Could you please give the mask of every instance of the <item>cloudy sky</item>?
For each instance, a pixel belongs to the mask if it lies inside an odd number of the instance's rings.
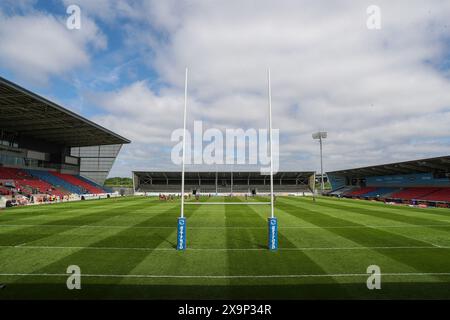
[[[175,168],[170,159],[171,150],[175,143],[170,140],[172,131],[183,126],[184,67],[190,67],[188,127],[192,127],[193,120],[202,120],[206,128],[267,128],[267,67],[272,69],[273,126],[280,129],[280,165],[282,169],[303,170],[318,170],[318,142],[311,139],[311,132],[324,129],[330,134],[324,145],[324,166],[329,170],[450,154],[450,1],[353,1],[269,1],[263,0],[191,1],[49,0],[0,0],[0,75],[56,102],[132,140],[132,144],[124,146],[110,175],[130,176],[130,170]],[[81,29],[69,30],[66,26],[67,6],[75,4],[81,8]],[[367,7],[377,5],[381,11],[381,29],[369,29]]]

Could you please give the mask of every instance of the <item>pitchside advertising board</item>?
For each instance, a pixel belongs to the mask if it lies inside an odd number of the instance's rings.
[[[178,217],[177,234],[177,250],[185,250],[186,248],[186,218],[182,217],[180,217],[179,219]]]
[[[278,249],[278,245],[277,228],[278,230],[277,218],[273,217],[268,219],[269,238],[268,236],[269,241],[268,246],[269,250],[276,250]]]

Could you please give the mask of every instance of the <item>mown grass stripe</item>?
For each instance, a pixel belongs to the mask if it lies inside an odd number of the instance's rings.
[[[450,229],[450,225],[414,225],[406,224],[404,225],[363,225],[355,226],[356,225],[347,226],[279,226],[279,229],[353,229],[362,229],[373,228],[388,229],[392,228],[409,229],[428,227],[432,226],[449,227]],[[113,228],[124,229],[128,228],[133,229],[174,229],[174,226],[141,226],[119,225],[54,225],[40,224],[36,225],[32,224],[8,224],[4,225],[0,225],[0,228],[5,227],[38,227],[63,228],[68,227],[91,228]],[[247,226],[191,226],[190,224],[189,229],[219,230],[222,229],[267,229],[267,227]]]
[[[123,239],[127,239],[132,243],[134,233],[132,229],[126,228],[104,238],[93,242],[88,246],[79,247],[78,250],[67,255],[42,267],[36,272],[40,273],[48,271],[61,269],[68,265],[75,264],[81,264],[86,263],[85,259],[86,253],[95,250],[89,248],[94,248],[111,247],[110,243],[123,243]],[[123,253],[104,257],[110,260],[109,265],[104,267],[108,269],[113,268],[118,271],[126,273],[130,272],[150,254],[156,249],[150,249],[146,250],[115,250]],[[179,207],[177,203],[172,203],[167,210],[156,215],[152,215],[143,221],[139,221],[135,226],[146,224],[161,218],[170,219],[173,217],[174,226],[176,226],[176,216],[179,212]],[[153,244],[152,248],[156,248],[162,243],[167,241],[168,236],[174,232],[174,230],[164,229],[163,233],[153,234],[149,235]],[[186,211],[186,217],[190,217],[195,210]],[[170,244],[174,247],[174,243]],[[129,206],[134,208],[134,205]],[[94,262],[88,262],[91,264]]]
[[[365,230],[361,229],[328,229],[327,231],[331,232],[365,247],[373,247],[372,250],[397,262],[411,267],[420,272],[426,272],[428,268],[435,268],[443,262],[434,259],[430,260],[431,265],[424,265],[420,259],[412,259],[409,256],[389,250],[376,249],[380,246],[375,243],[383,243],[389,246],[425,246],[430,245],[430,243],[406,237],[383,230],[370,228]],[[303,206],[302,210],[311,212],[313,214],[305,214],[299,213],[298,207],[288,203],[287,201],[278,202],[278,207],[286,212],[299,219],[305,220],[318,226],[325,224],[329,224],[332,220],[336,224],[347,224],[350,222],[346,219],[329,215],[328,211],[320,212],[321,208],[318,204],[313,210],[307,209]],[[448,264],[450,260],[446,255],[442,255],[442,259]],[[333,208],[333,210],[339,210],[344,211],[340,209]]]
[[[175,251],[176,218],[179,214],[179,201],[160,201],[154,198],[133,198],[128,201],[99,201],[41,207],[49,213],[40,215],[24,214],[25,220],[20,220],[19,210],[3,210],[0,219],[0,244],[8,245],[0,248],[0,274],[23,274],[23,276],[2,276],[2,283],[6,283],[6,290],[0,290],[0,298],[66,297],[71,298],[155,298],[168,297],[181,299],[185,297],[208,298],[214,297],[269,298],[274,296],[286,298],[363,297],[449,298],[448,286],[450,279],[446,274],[450,271],[450,232],[441,232],[431,227],[450,228],[450,211],[407,208],[395,208],[408,217],[402,222],[360,214],[366,207],[364,201],[325,199],[319,198],[314,204],[311,199],[277,197],[275,214],[279,218],[280,248],[276,253],[267,250],[267,218],[270,212],[269,207],[246,205],[187,206],[186,211],[188,218],[188,249],[184,252]],[[392,284],[377,292],[368,292],[365,286],[366,268],[372,264],[379,265],[383,272],[412,275],[386,278]],[[70,264],[80,265],[83,275],[106,275],[103,280],[92,278],[83,281],[84,289],[79,292],[66,292],[64,284],[68,276],[65,272]],[[175,279],[165,278],[146,281],[138,275],[186,276],[195,275],[230,277],[216,280],[209,278]],[[356,210],[350,213],[344,205],[336,209],[323,204],[332,203],[355,203]],[[61,274],[61,281],[43,277],[33,278],[27,274]],[[369,208],[389,212],[393,208],[379,204],[369,204]],[[220,197],[212,201],[241,202],[244,198]],[[346,279],[345,274],[360,274],[363,281]],[[421,215],[433,221],[426,223],[410,219]],[[417,274],[428,274],[429,278],[414,279]],[[294,280],[304,275],[312,275],[309,280]],[[314,280],[314,275],[324,275],[324,280]],[[264,281],[254,277],[275,276]],[[82,210],[69,212],[65,206]],[[100,207],[111,209],[96,214]],[[68,217],[70,221],[59,221],[62,216]],[[278,277],[292,275],[292,280]],[[431,211],[443,214],[428,215]],[[232,278],[245,276],[250,278]]]
[[[108,250],[153,251],[168,251],[177,252],[175,248],[153,247],[118,247],[74,246],[36,246],[24,244],[11,246],[0,246],[0,248],[17,249],[66,249],[89,250]],[[445,246],[431,245],[429,246],[382,246],[366,247],[362,246],[350,247],[279,247],[278,250],[283,251],[319,251],[326,250],[324,251],[345,250],[371,250],[376,249],[389,250],[412,249],[450,249],[450,246]],[[259,247],[255,248],[199,248],[191,247],[186,249],[188,251],[268,251],[268,249]]]
[[[249,278],[247,279],[272,278],[326,278],[349,277],[364,277],[366,278],[370,275],[366,273],[344,273],[340,274],[284,274],[262,275],[181,275],[135,274],[81,274],[81,277],[100,278],[177,278],[184,279],[182,278],[213,279],[242,279]],[[416,277],[439,276],[450,276],[450,272],[433,273],[431,272],[412,272],[410,273],[381,273],[381,277]],[[58,273],[32,273],[28,274],[24,273],[0,273],[0,276],[38,277],[68,277],[68,274]]]

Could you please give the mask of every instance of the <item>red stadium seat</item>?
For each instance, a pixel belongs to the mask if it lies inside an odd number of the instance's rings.
[[[105,191],[88,183],[79,179],[72,175],[59,173],[55,172],[49,172],[52,174],[57,177],[62,179],[71,184],[86,190],[88,192],[86,193],[95,194],[101,194]]]
[[[446,188],[442,188],[426,196],[421,198],[422,200],[439,201],[443,201],[450,202],[450,188],[448,187]]]
[[[370,192],[374,191],[377,189],[374,187],[362,187],[362,188],[355,190],[354,190],[350,192],[345,194],[345,195],[352,196],[356,196],[363,195]]]
[[[433,193],[440,190],[442,188],[430,187],[413,187],[409,188],[406,188],[399,192],[393,193],[390,197],[394,199],[413,200],[413,199],[420,200],[424,200],[424,198]]]
[[[63,191],[56,188],[50,184],[41,180],[35,179],[24,179],[18,180],[20,179],[16,180],[15,179],[16,188],[19,188],[27,194],[31,194],[30,190],[36,190],[38,194],[39,193],[45,194],[49,194],[62,197],[67,194],[67,193]]]
[[[11,193],[10,189],[0,186],[0,195],[10,195]]]
[[[31,178],[26,172],[20,169],[14,168],[0,167],[0,179],[12,179],[12,180],[16,179]]]
[[[20,190],[22,194],[28,195],[32,194],[33,190],[40,193],[44,194],[48,194],[62,197],[68,193],[63,190],[61,190],[50,184],[41,180],[35,178],[31,176],[23,170],[15,168],[0,167],[0,179],[7,180],[14,180],[15,190]],[[0,193],[4,193],[9,192],[6,195],[12,194],[10,190],[6,188],[2,188]]]

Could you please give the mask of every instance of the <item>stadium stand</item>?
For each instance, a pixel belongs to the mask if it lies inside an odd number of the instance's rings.
[[[82,194],[84,193],[82,189],[76,186],[71,184],[60,178],[55,176],[52,174],[46,171],[36,170],[30,169],[26,169],[26,171],[34,177],[46,182],[58,188],[63,188],[68,191],[72,193],[78,194]]]
[[[72,175],[64,174],[56,172],[51,172],[49,173],[53,175],[56,177],[61,179],[75,187],[79,188],[82,192],[83,193],[96,194],[100,194],[105,192],[104,190],[84,181],[83,181]]]
[[[441,157],[417,160],[352,169],[330,172],[327,173],[333,189],[328,195],[334,196],[355,197],[359,198],[381,200],[393,203],[400,203],[425,206],[429,206],[450,207],[450,155]]]
[[[342,195],[350,192],[355,189],[356,189],[356,187],[350,186],[342,186],[335,189],[328,193],[329,195],[336,196],[342,196]]]
[[[64,200],[89,199],[93,196],[79,197],[78,195],[106,193],[104,189],[98,185],[104,183],[123,144],[129,144],[129,140],[79,115],[4,78],[0,77],[0,193],[10,200],[21,200],[15,202],[28,204],[39,202],[55,201],[55,197],[65,195]]]
[[[400,199],[404,200],[423,199],[427,196],[435,192],[440,191],[440,188],[424,187],[412,187],[410,188],[405,188],[402,190],[398,192],[393,193],[391,196],[392,199]]]
[[[425,200],[438,201],[450,202],[450,188],[441,188],[441,189],[436,191],[421,198],[421,200]]]
[[[0,167],[0,178],[3,179],[13,179],[11,180],[18,179],[23,179],[30,178],[30,177],[27,173],[22,170],[16,168]]]
[[[345,197],[362,198],[385,198],[389,196],[393,193],[396,192],[401,191],[401,188],[383,187],[362,187],[360,188],[351,188],[347,191],[340,194]],[[335,195],[334,191],[329,195]]]
[[[62,197],[68,193],[65,192],[44,181],[36,179],[35,180],[31,179],[23,179],[21,180],[15,180],[16,189],[20,189],[22,193],[27,195],[36,194],[48,194]]]
[[[11,195],[11,190],[2,186],[0,186],[0,195]]]
[[[8,188],[3,184],[1,193],[4,195],[11,195],[15,192],[26,195],[37,194],[39,193],[60,196],[67,194],[67,193],[44,181],[35,178],[24,170],[14,168],[0,167],[0,180],[7,181],[12,185]]]
[[[385,187],[379,187],[381,188],[376,188],[376,189],[370,192],[363,194],[362,197],[367,198],[385,198],[390,196],[391,194],[400,190],[399,188]]]
[[[12,195],[14,191],[25,195],[38,194],[46,194],[60,196],[69,195],[70,193],[79,194],[100,194],[108,192],[96,184],[84,178],[80,179],[80,176],[71,175],[41,170],[23,169],[3,167],[0,167],[0,194],[5,195]],[[9,182],[10,186],[6,186],[5,180]]]
[[[76,178],[89,184],[101,190],[103,190],[103,192],[110,193],[114,192],[111,190],[113,189],[103,186],[101,186],[93,181],[87,179],[79,175],[75,175]]]
[[[240,171],[228,172],[202,171],[204,172],[186,172],[186,178],[185,189],[187,193],[199,192],[200,193],[218,193],[222,194],[237,193],[266,193],[270,192],[269,175],[261,175],[260,171],[246,172]],[[133,180],[136,192],[169,193],[179,193],[181,189],[181,172],[165,171],[154,171],[150,172],[140,171],[135,171],[133,174]],[[274,192],[283,194],[286,193],[310,193],[314,187],[314,172],[279,172],[274,175]]]
[[[376,188],[372,187],[363,187],[346,193],[343,195],[352,196],[361,196],[366,194],[367,193],[372,192],[376,190]]]

